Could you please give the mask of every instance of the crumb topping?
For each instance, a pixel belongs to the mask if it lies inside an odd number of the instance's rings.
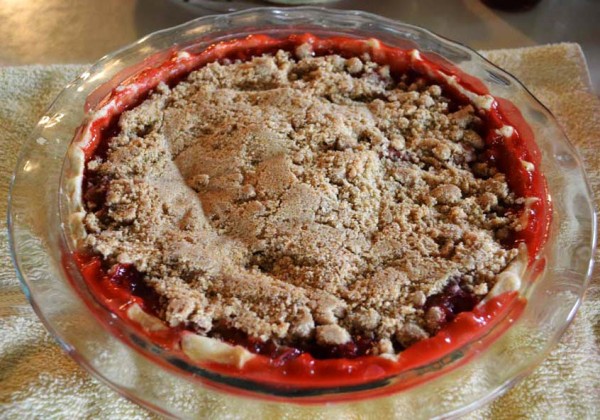
[[[345,59],[336,55],[318,57],[281,51],[249,60],[208,64],[171,89],[162,83],[145,102],[120,116],[118,135],[110,140],[106,156],[87,162],[85,204],[86,245],[112,264],[132,264],[161,298],[161,316],[170,326],[191,325],[199,334],[211,335],[223,327],[233,328],[253,337],[285,344],[312,341],[322,345],[342,345],[357,336],[373,339],[373,353],[389,353],[436,333],[446,318],[440,307],[427,305],[428,300],[454,285],[482,297],[493,287],[496,275],[517,255],[517,249],[506,249],[500,244],[520,223],[510,208],[523,203],[509,191],[504,175],[480,158],[485,145],[478,131],[482,122],[472,105],[460,106],[446,98],[441,87],[407,75],[395,80],[387,67],[375,64],[366,57]]]

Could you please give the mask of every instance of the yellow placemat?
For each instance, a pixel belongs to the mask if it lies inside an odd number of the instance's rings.
[[[91,377],[63,352],[45,330],[27,303],[20,289],[8,252],[5,207],[0,215],[0,372],[0,418],[155,418],[152,414],[130,402]],[[576,319],[547,360],[531,375],[502,397],[468,416],[474,418],[591,418],[600,418],[600,274],[596,274]],[[523,49],[485,52],[487,57],[517,76],[558,118],[567,135],[583,155],[595,196],[600,198],[600,154],[595,152],[600,148],[600,101],[591,92],[586,64],[580,48],[577,44],[559,44]],[[66,83],[85,69],[83,65],[0,67],[0,177],[0,201],[7,203],[9,177],[15,167],[19,148],[45,109]],[[368,418],[363,412],[354,417]],[[353,417],[352,413],[344,412],[346,417]]]

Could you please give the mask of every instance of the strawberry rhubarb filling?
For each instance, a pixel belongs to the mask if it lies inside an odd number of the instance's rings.
[[[309,388],[363,384],[431,363],[485,333],[502,314],[514,316],[522,274],[545,241],[551,215],[547,191],[531,129],[511,102],[491,96],[483,84],[435,55],[390,47],[374,39],[320,38],[308,34],[277,38],[259,35],[216,44],[198,54],[179,52],[159,67],[144,70],[112,91],[93,111],[70,150],[71,229],[77,246],[76,261],[91,292],[98,300],[158,346],[206,369],[244,379]]]

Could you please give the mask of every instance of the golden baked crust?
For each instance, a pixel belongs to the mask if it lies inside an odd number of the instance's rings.
[[[85,245],[111,263],[132,264],[162,299],[161,317],[172,326],[190,323],[199,334],[210,334],[220,327],[234,328],[256,338],[287,344],[312,340],[323,346],[345,344],[355,335],[372,338],[375,353],[394,353],[392,341],[405,346],[436,332],[443,320],[438,307],[425,308],[426,299],[442,291],[454,281],[474,294],[483,296],[494,286],[495,278],[518,252],[502,248],[500,240],[520,223],[507,209],[517,204],[501,173],[476,158],[485,145],[475,128],[481,123],[472,105],[451,109],[439,86],[427,84],[424,79],[394,81],[387,67],[370,62],[367,57],[346,59],[336,56],[295,58],[285,51],[244,62],[212,63],[192,74],[172,89],[161,84],[146,102],[120,116],[120,133],[110,141],[107,156],[88,161],[85,203]]]

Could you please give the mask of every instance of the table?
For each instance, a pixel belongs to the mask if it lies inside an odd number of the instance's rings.
[[[190,20],[200,14],[173,1],[165,0],[0,0],[0,65],[94,62],[103,55],[135,40],[148,33]],[[360,9],[421,26],[477,49],[512,48],[567,41],[578,42],[582,47],[587,58],[594,91],[600,94],[600,0],[544,0],[532,11],[521,13],[499,12],[488,8],[478,0],[374,0],[367,2],[363,0],[341,0],[328,5],[337,8]]]

